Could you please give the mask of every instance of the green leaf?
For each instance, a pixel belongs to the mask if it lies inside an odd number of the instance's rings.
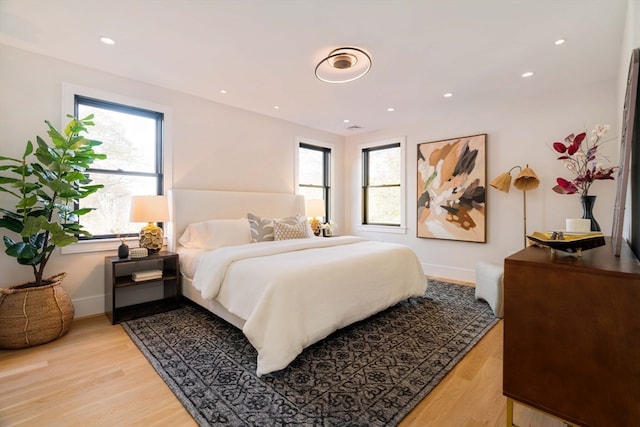
[[[70,213],[74,214],[79,216],[84,215],[96,209],[94,208],[80,208],[82,209],[78,209],[71,212]]]
[[[16,205],[17,208],[28,208],[32,207],[36,205],[38,201],[36,196],[34,195],[27,197],[23,197],[21,201],[17,204]]]
[[[12,178],[0,176],[0,184],[10,184],[18,182],[21,182],[21,179],[16,178]]]
[[[21,264],[28,264],[32,262],[34,257],[37,255],[37,250],[33,246],[28,243],[22,242],[17,242],[7,248],[5,252],[7,255],[12,256],[18,258]],[[6,240],[5,243],[6,246]]]
[[[16,242],[7,236],[3,236],[3,240],[5,244],[6,248],[8,248],[16,243]]]
[[[6,217],[1,218],[0,221],[0,226],[1,228],[5,228],[11,231],[19,234],[22,232],[23,226],[23,222],[20,220],[4,216]]]
[[[69,173],[64,176],[64,180],[70,183],[77,181],[81,181],[86,179],[86,175],[80,172],[75,171]]]
[[[52,234],[50,240],[51,244],[62,247],[75,243],[78,241],[77,237],[65,233],[61,231],[61,232]]]
[[[25,158],[33,152],[33,145],[31,141],[28,141],[26,145],[25,151],[22,157]]]
[[[22,163],[22,160],[8,157],[2,156],[0,156],[0,160],[7,161],[14,161],[12,162]]]

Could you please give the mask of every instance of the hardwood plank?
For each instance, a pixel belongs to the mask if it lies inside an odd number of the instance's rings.
[[[76,320],[68,334],[59,340],[29,349],[0,351],[0,426],[67,426],[72,425],[117,426],[196,426],[194,421],[119,325],[111,325],[105,315]],[[401,423],[400,427],[445,426],[460,426],[465,427],[488,426],[503,427],[506,423],[506,400],[502,395],[502,350],[503,324],[501,320]],[[563,423],[525,407],[515,404],[515,422],[521,426],[561,427]]]

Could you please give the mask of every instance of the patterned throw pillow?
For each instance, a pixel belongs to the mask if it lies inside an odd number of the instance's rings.
[[[248,212],[247,217],[249,221],[251,236],[251,243],[267,241],[274,241],[274,226],[277,219],[260,217]],[[298,223],[298,219],[296,215],[291,217],[287,217],[279,220],[278,221],[291,225],[294,225]]]
[[[306,226],[303,222],[298,222],[294,225],[289,224],[281,221],[276,221],[274,227],[274,241],[296,239],[308,238]]]

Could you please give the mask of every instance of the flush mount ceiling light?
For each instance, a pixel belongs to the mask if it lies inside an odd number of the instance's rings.
[[[332,50],[328,56],[318,63],[315,69],[315,75],[320,80],[329,83],[344,83],[353,81],[365,75],[371,69],[371,57],[361,49],[353,47],[344,47]]]

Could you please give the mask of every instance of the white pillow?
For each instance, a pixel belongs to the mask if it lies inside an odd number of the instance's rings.
[[[315,237],[315,236],[312,229],[307,217],[303,217],[299,216],[298,217],[299,222],[303,224],[303,226],[305,229],[306,237],[310,238]]]
[[[210,220],[198,223],[190,224],[180,238],[179,243],[186,248],[190,248],[210,250],[225,246],[231,246],[249,243],[251,239],[249,226],[249,222],[245,217],[240,219],[230,219]]]

